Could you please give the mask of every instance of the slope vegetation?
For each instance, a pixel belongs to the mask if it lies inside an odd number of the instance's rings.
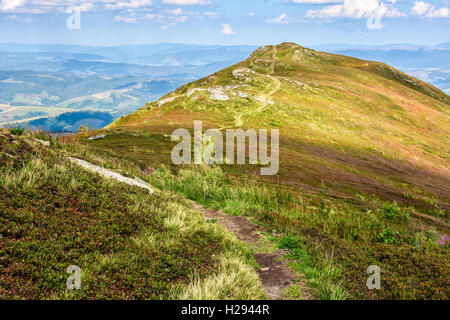
[[[311,50],[292,43],[260,48],[244,61],[207,77],[183,86],[156,102],[149,103],[134,113],[119,119],[103,130],[107,138],[87,143],[86,137],[80,137],[80,143],[87,144],[91,153],[113,152],[130,161],[136,161],[146,173],[146,179],[162,189],[175,191],[206,206],[236,215],[251,216],[274,231],[278,236],[267,235],[267,240],[290,252],[286,257],[293,268],[304,273],[318,298],[339,298],[343,289],[353,298],[428,299],[449,297],[448,244],[445,239],[449,229],[450,189],[450,117],[450,97],[434,87],[384,64]],[[192,130],[194,120],[202,120],[205,128],[275,128],[280,130],[280,172],[274,177],[260,177],[258,165],[185,166],[179,167],[172,165],[170,154],[174,144],[170,139],[171,132],[179,127]],[[378,265],[383,270],[381,290],[367,290],[368,265]]]
[[[252,251],[218,225],[205,221],[201,213],[194,209],[191,203],[173,193],[158,190],[151,194],[146,190],[102,177],[72,163],[67,157],[74,156],[86,159],[99,164],[107,163],[120,167],[121,158],[108,158],[107,154],[93,158],[87,150],[76,144],[62,144],[40,133],[40,137],[51,141],[51,145],[46,146],[28,134],[17,137],[6,130],[0,130],[0,299],[166,299],[191,298],[214,299],[262,299],[265,295],[253,266]],[[81,268],[81,290],[68,290],[66,283],[70,275],[66,271],[71,264]]]

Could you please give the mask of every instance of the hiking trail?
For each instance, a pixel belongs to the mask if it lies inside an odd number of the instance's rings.
[[[240,240],[254,248],[255,252],[255,259],[261,268],[257,270],[264,289],[267,295],[270,300],[281,300],[284,295],[284,291],[292,284],[298,285],[302,291],[302,299],[307,300],[313,300],[314,298],[306,284],[306,279],[302,275],[294,273],[286,264],[283,257],[286,253],[284,250],[278,249],[272,253],[260,252],[256,247],[257,242],[262,238],[261,234],[262,228],[254,224],[246,218],[241,216],[231,216],[221,212],[206,208],[194,201],[192,201],[194,208],[202,213],[206,219],[215,219],[221,225],[236,236]]]

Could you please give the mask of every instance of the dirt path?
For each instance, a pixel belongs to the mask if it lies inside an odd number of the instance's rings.
[[[281,84],[280,80],[272,76],[267,76],[271,79],[276,82],[276,84],[275,88],[271,90],[268,94],[270,96],[274,95],[280,88]]]
[[[291,269],[287,267],[285,262],[282,258],[285,252],[279,249],[272,253],[258,252],[255,245],[262,236],[258,231],[264,231],[244,217],[232,216],[213,210],[204,208],[202,205],[192,201],[195,209],[203,213],[204,217],[208,219],[216,219],[218,223],[230,231],[240,240],[248,244],[256,250],[255,259],[262,268],[257,271],[260,277],[262,284],[269,299],[274,300],[280,300],[283,298],[284,290],[292,284],[298,285],[302,291],[302,297],[305,301],[314,299],[309,290],[305,285],[306,281],[301,275],[295,274]]]
[[[276,83],[275,87],[268,93],[264,95],[262,100],[260,101],[264,104],[255,111],[257,112],[261,112],[268,104],[273,103],[271,99],[269,98],[272,96],[279,90],[281,85],[281,81],[277,78],[271,75],[266,75],[266,78],[267,77]],[[275,45],[273,51],[271,64],[270,68],[271,74],[275,74],[275,64],[276,60],[277,48]]]
[[[273,46],[274,50],[273,50],[271,66],[271,74],[275,73],[275,66],[276,56],[278,51],[277,46]]]
[[[233,233],[237,238],[253,247],[256,250],[255,259],[262,268],[258,271],[262,284],[269,299],[274,300],[279,300],[283,298],[284,290],[294,283],[300,287],[302,291],[302,298],[310,301],[313,297],[305,284],[305,279],[301,276],[296,274],[290,269],[286,265],[282,258],[285,252],[279,249],[270,253],[257,251],[256,244],[262,237],[259,231],[264,231],[244,217],[230,216],[221,212],[205,208],[192,200],[195,209],[203,213],[204,217],[208,219],[215,219],[224,227]],[[98,173],[103,176],[131,185],[137,186],[146,189],[151,193],[154,192],[150,185],[143,181],[137,178],[129,178],[117,173],[95,165],[80,159],[68,157],[68,160],[82,167],[87,170]]]

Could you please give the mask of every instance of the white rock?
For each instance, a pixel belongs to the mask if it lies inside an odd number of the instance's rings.
[[[225,92],[223,87],[218,87],[214,88],[210,88],[209,90],[210,94],[210,99],[214,100],[223,101],[229,100],[229,97],[227,93]]]
[[[303,83],[299,81],[293,80],[291,82],[296,85],[300,87],[305,90],[306,90],[306,85]]]
[[[268,100],[267,99],[263,97],[264,98],[258,97],[254,97],[254,100],[261,102],[266,105],[268,104],[272,105],[276,104],[272,101]]]
[[[99,135],[98,135],[88,138],[89,141],[104,139],[106,136],[106,135],[101,134]]]
[[[187,97],[189,97],[193,95],[194,93],[203,91],[207,91],[207,89],[199,88],[192,88],[194,89],[190,89],[187,93],[187,95],[186,93]]]
[[[229,85],[225,86],[225,89],[228,90],[234,90],[240,87],[239,86],[238,84],[232,84],[234,85]]]
[[[162,100],[157,103],[157,106],[161,106],[162,105],[173,101],[179,97],[180,96],[177,96],[168,98]]]
[[[254,71],[247,68],[239,68],[241,69],[236,69],[232,72],[233,76],[237,78],[241,78],[249,76],[250,74],[254,74],[255,73]]]
[[[36,139],[34,140],[38,142],[44,146],[50,146],[50,142],[49,141],[39,140],[41,139]]]
[[[75,158],[69,157],[68,158],[71,162],[76,164],[91,172],[95,172],[107,178],[113,179],[126,184],[139,187],[148,190],[150,194],[153,194],[154,192],[150,185],[144,181],[138,178],[133,179],[125,177],[120,174],[98,166],[92,164],[83,160]]]
[[[237,91],[237,95],[241,98],[245,99],[249,99],[250,98],[249,95],[244,92],[240,91]]]
[[[3,154],[10,158],[15,159],[16,157],[7,153],[3,152],[0,151],[0,154]]]

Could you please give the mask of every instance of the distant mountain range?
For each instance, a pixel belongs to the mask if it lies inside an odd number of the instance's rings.
[[[450,43],[443,43],[434,47],[405,44],[397,44],[385,46],[357,46],[345,45],[323,46],[318,47],[318,49],[340,54],[351,56],[366,60],[379,61],[389,64],[409,74],[434,85],[450,95]]]
[[[100,119],[85,119],[87,123],[108,124],[109,118],[115,119],[132,112],[149,101],[153,101],[183,85],[234,64],[245,59],[257,46],[208,46],[164,43],[151,45],[135,45],[108,47],[96,47],[73,45],[57,45],[11,44],[0,44],[0,123],[4,125],[31,125],[39,119],[53,118],[51,121],[37,121],[41,125],[45,123],[52,123],[56,125],[43,129],[60,130],[61,126],[55,123],[54,118],[65,113],[84,111],[102,111],[89,113],[93,115],[108,115]],[[446,93],[450,93],[450,43],[444,43],[434,47],[429,47],[405,44],[382,46],[357,46],[344,44],[317,46],[314,48],[370,60],[383,61],[438,87]],[[66,131],[74,130],[73,123],[64,122]]]

